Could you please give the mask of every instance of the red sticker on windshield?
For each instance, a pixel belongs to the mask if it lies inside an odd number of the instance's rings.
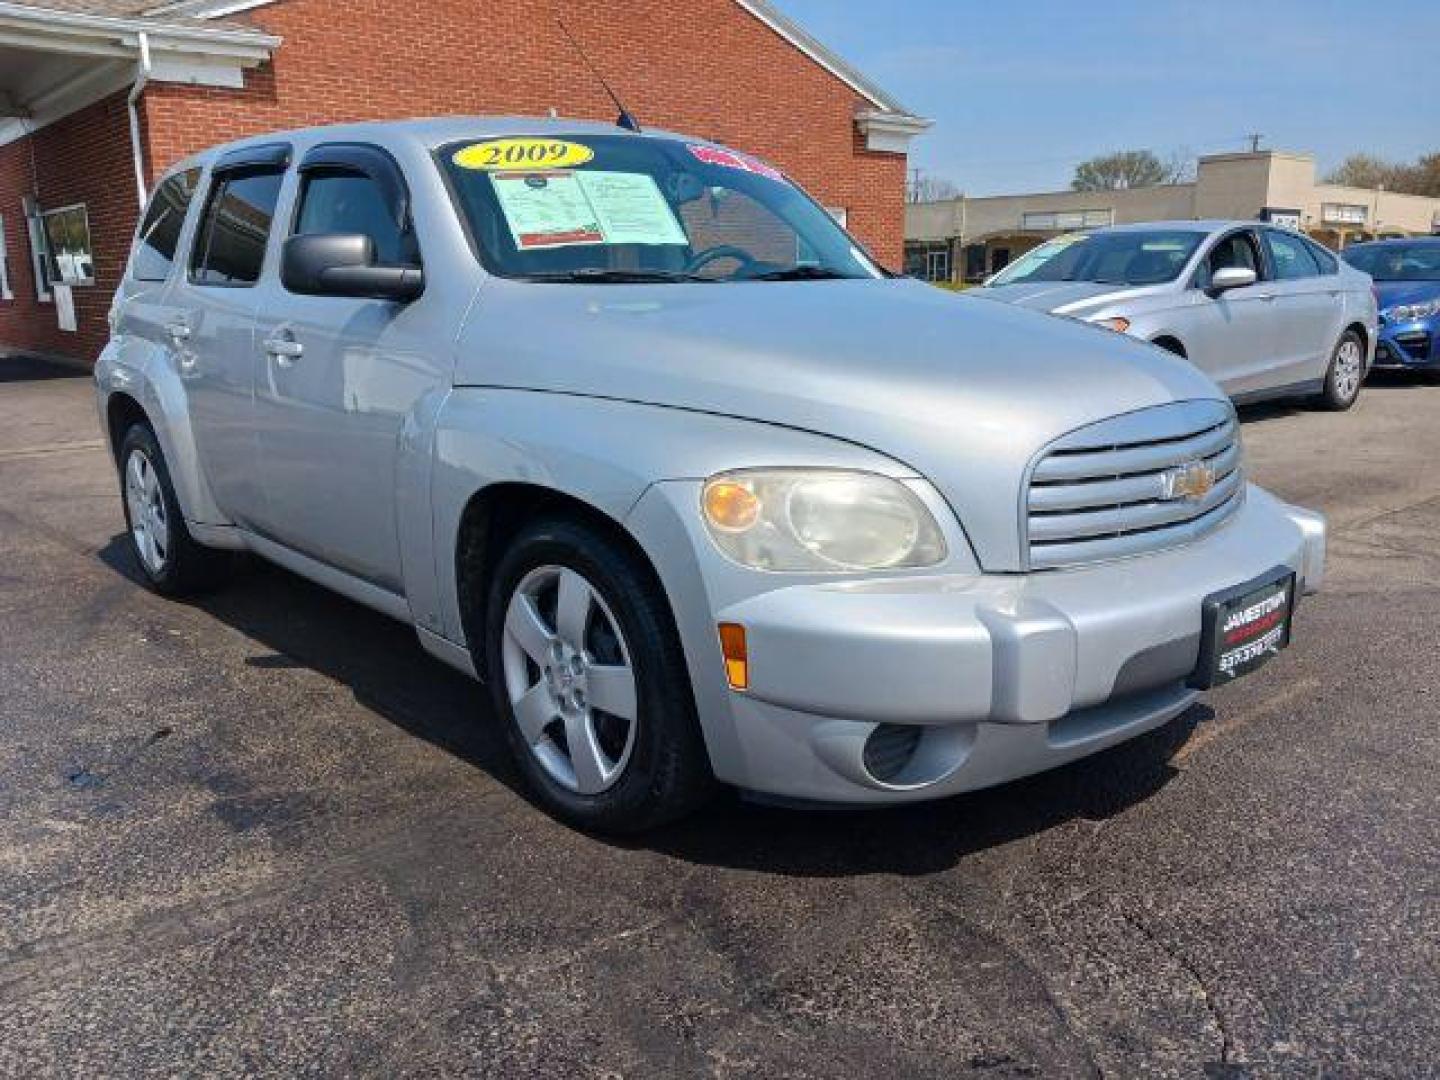
[[[786,178],[782,172],[753,157],[734,151],[711,146],[689,145],[689,149],[692,155],[705,164],[736,169],[764,176],[769,179],[783,182]]]

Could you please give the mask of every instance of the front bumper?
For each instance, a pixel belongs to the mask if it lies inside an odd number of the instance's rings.
[[[1440,318],[1431,318],[1400,323],[1386,323],[1380,325],[1373,368],[1383,370],[1440,370]]]
[[[1297,572],[1300,592],[1314,592],[1323,577],[1325,520],[1252,488],[1242,509],[1226,525],[1191,545],[1151,555],[1071,570],[1028,574],[951,574],[792,584],[710,607],[702,620],[680,619],[712,764],[721,779],[741,787],[787,797],[880,804],[933,798],[1004,782],[1079,758],[1159,726],[1186,709],[1198,695],[1185,684],[1198,662],[1203,598],[1283,565]],[[719,621],[740,623],[748,631],[750,683],[748,692],[714,691],[713,673],[723,670],[714,628]]]

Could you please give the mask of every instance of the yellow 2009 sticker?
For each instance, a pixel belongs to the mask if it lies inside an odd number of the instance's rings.
[[[455,152],[452,159],[455,165],[462,168],[488,171],[531,170],[539,168],[566,168],[587,163],[594,158],[594,150],[582,144],[561,140],[527,137],[509,137],[472,144]]]

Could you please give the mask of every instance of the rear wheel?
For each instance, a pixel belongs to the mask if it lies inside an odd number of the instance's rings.
[[[579,520],[549,519],[526,527],[508,548],[493,577],[487,605],[486,668],[495,708],[504,723],[516,763],[541,801],[556,816],[584,828],[612,832],[638,832],[684,815],[707,796],[714,786],[697,721],[684,658],[665,598],[648,567],[629,547],[601,529]]]
[[[1355,330],[1347,330],[1342,336],[1333,353],[1319,400],[1322,407],[1334,411],[1346,411],[1354,405],[1359,396],[1365,373],[1365,350],[1363,341]]]
[[[203,547],[192,538],[179,507],[166,462],[153,431],[146,423],[136,423],[126,431],[119,449],[120,479],[130,548],[150,587],[166,596],[180,596],[203,591],[221,583],[233,565],[233,553]]]

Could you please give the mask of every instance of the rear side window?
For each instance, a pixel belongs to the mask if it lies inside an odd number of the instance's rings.
[[[153,194],[138,234],[132,258],[132,278],[143,281],[163,281],[167,279],[175,260],[183,224],[198,183],[201,171],[197,168],[184,171],[166,179]]]
[[[1277,280],[1293,280],[1318,276],[1320,268],[1308,245],[1302,238],[1267,229],[1264,234]]]
[[[1307,247],[1319,266],[1322,275],[1332,275],[1338,273],[1339,260],[1334,254],[1319,244],[1312,241],[1307,241]]]
[[[340,171],[326,171],[309,174],[306,179],[294,230],[295,235],[347,233],[368,235],[374,243],[378,262],[384,264],[411,264],[417,261],[413,234],[397,220],[384,192],[373,178],[359,173]]]
[[[215,178],[204,218],[200,225],[191,262],[191,280],[198,285],[223,286],[249,286],[259,279],[283,176],[281,171],[248,171],[224,174]]]

